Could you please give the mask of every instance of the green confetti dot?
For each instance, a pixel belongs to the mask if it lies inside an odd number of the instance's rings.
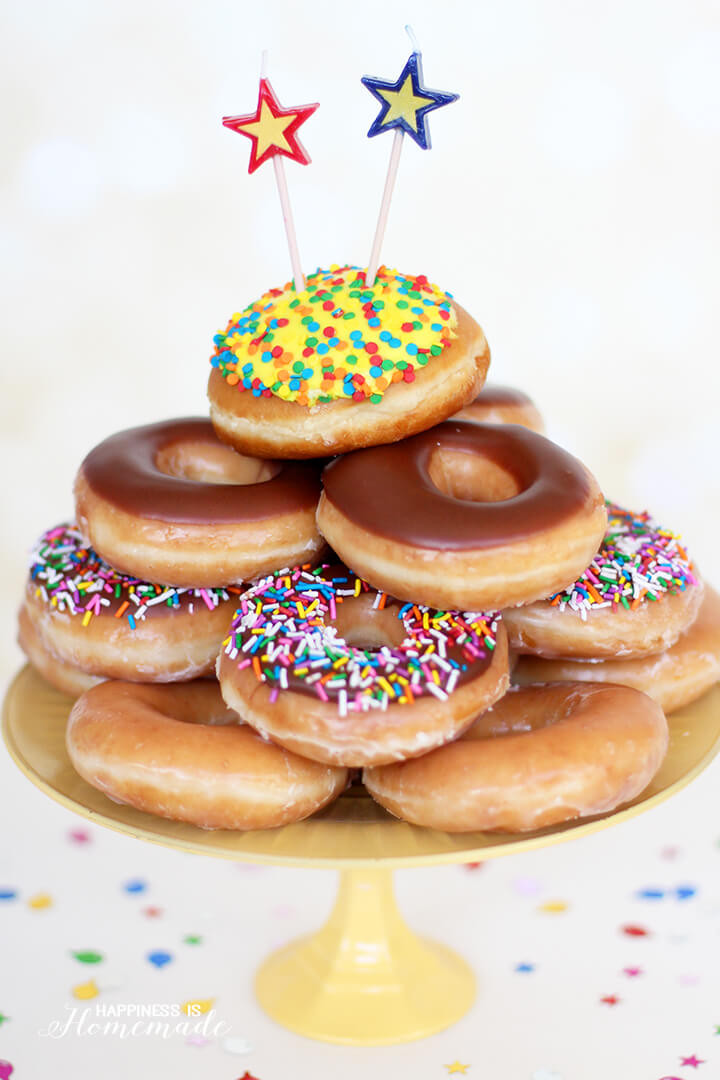
[[[71,955],[79,962],[87,964],[95,964],[101,962],[104,958],[102,954],[92,951],[82,951],[78,952],[72,952]]]
[[[201,944],[203,940],[202,936],[198,935],[186,935],[183,939],[184,944],[194,945]]]

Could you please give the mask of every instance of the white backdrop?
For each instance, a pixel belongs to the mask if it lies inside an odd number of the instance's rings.
[[[301,133],[313,163],[286,166],[305,268],[367,260],[391,144],[390,136],[365,139],[377,105],[358,80],[364,73],[395,79],[411,49],[402,26],[410,20],[422,47],[427,85],[461,93],[460,102],[430,115],[433,150],[405,147],[383,255],[389,266],[426,275],[456,295],[484,326],[493,352],[492,378],[528,389],[544,412],[552,435],[587,462],[608,494],[682,532],[706,576],[720,584],[716,531],[720,528],[717,324],[719,254],[720,10],[713,0],[611,0],[599,6],[556,0],[414,1],[221,2],[5,0],[1,27],[3,119],[0,201],[0,261],[3,273],[0,451],[3,455],[5,528],[0,539],[7,583],[0,661],[4,680],[21,660],[13,641],[15,609],[22,589],[26,549],[41,531],[71,513],[71,480],[84,453],[113,430],[174,415],[203,414],[211,337],[233,311],[291,275],[271,167],[247,176],[248,142],[221,127],[220,116],[254,110],[261,49],[270,49],[270,76],[282,104],[321,102]],[[29,822],[40,797],[27,793]]]

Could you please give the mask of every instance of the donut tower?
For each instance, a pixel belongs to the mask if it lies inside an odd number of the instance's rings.
[[[669,743],[665,713],[701,695],[720,675],[720,598],[704,586],[680,540],[645,513],[630,512],[606,499],[588,468],[543,435],[542,417],[525,393],[485,383],[491,356],[484,333],[470,314],[423,273],[407,274],[378,263],[403,138],[429,148],[427,113],[457,98],[424,86],[419,52],[414,51],[397,80],[362,79],[382,108],[369,133],[394,132],[389,173],[368,267],[336,265],[303,275],[281,158],[309,163],[296,131],[318,105],[283,108],[263,72],[256,113],[222,121],[253,141],[249,171],[273,160],[293,268],[293,280],[268,290],[231,317],[213,341],[208,389],[210,416],[159,422],[111,435],[88,453],[76,476],[74,520],[49,528],[33,549],[19,625],[19,643],[43,678],[75,700],[66,732],[70,757],[81,776],[117,801],[205,828],[252,829],[278,826],[307,817],[359,782],[391,813],[415,824],[450,831],[499,830],[521,832],[611,810],[641,794],[659,767]]]

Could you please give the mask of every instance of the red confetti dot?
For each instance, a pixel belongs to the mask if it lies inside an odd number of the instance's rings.
[[[403,372],[403,380],[407,383],[412,383],[415,379],[415,375],[414,370],[408,367]]]
[[[639,937],[644,936],[650,936],[650,931],[641,926],[632,924],[626,924],[621,929],[623,933],[629,936]]]
[[[281,357],[283,353],[282,347],[278,345],[273,348],[270,354],[275,358]]]
[[[308,357],[312,355],[314,351],[315,350],[311,347],[306,347],[302,352],[303,357]]]
[[[267,397],[271,397],[272,393],[270,389],[267,388],[262,391],[262,396]]]
[[[408,333],[413,330],[413,326],[411,322],[406,322],[402,324],[401,328],[403,332]]]
[[[358,386],[364,383],[365,379],[363,375],[359,373],[354,373],[352,380],[355,385]]]
[[[365,346],[365,351],[372,355],[378,352],[378,346],[373,342],[368,342]]]
[[[442,319],[447,320],[449,317],[449,313],[446,309],[440,308],[439,310],[439,314]]]
[[[278,318],[277,320],[277,324],[278,328],[287,326],[289,321],[288,319],[284,318]]]
[[[328,300],[323,302],[323,309],[326,311],[332,311],[335,305],[333,301]]]
[[[335,329],[331,326],[329,326],[323,329],[323,335],[328,338],[333,337],[335,333]]]

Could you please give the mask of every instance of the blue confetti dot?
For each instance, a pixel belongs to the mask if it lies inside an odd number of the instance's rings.
[[[519,973],[529,973],[535,970],[535,965],[527,962],[518,963],[515,967],[515,971]]]
[[[319,355],[325,355],[329,350],[329,346],[325,343],[321,343],[317,345],[316,350]]]
[[[328,345],[332,347],[336,347],[339,343],[339,338],[335,336],[329,339],[328,344]]]
[[[170,953],[163,951],[156,951],[147,954],[147,960],[159,969],[172,962],[173,957]]]
[[[124,884],[123,888],[124,888],[126,892],[134,894],[144,892],[147,888],[147,883],[140,879],[132,879]]]
[[[380,326],[380,319],[376,317],[372,317],[367,321],[369,326],[374,328]]]
[[[654,900],[662,899],[665,895],[664,890],[657,888],[646,888],[638,891],[636,894],[639,899]]]
[[[418,346],[414,343],[411,342],[406,345],[405,350],[408,355],[416,355],[418,352]]]
[[[317,321],[313,321],[308,324],[308,331],[314,332],[320,329],[320,325]]]
[[[684,900],[692,897],[696,894],[697,890],[694,886],[686,885],[676,887],[675,893],[677,900]]]
[[[0,889],[0,900],[11,900],[17,898],[17,891],[10,889]]]
[[[379,339],[384,342],[389,342],[392,337],[391,333],[388,331],[382,331],[379,335]]]
[[[389,342],[390,346],[393,348],[399,348],[401,344],[400,339],[392,337]]]

